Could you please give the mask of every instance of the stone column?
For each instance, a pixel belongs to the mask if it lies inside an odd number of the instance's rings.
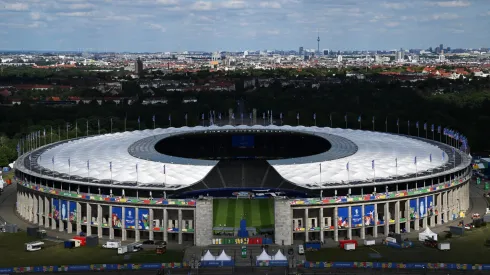
[[[376,238],[378,237],[378,204],[376,203],[374,203],[374,222],[373,233],[373,237]]]
[[[51,228],[52,230],[56,230],[56,228],[57,224],[53,214],[54,214],[52,210],[54,207],[53,208],[54,202],[53,204],[54,199],[52,197],[51,199],[51,212],[50,210],[51,214]]]
[[[427,209],[428,211],[427,200],[425,196],[424,198],[420,198],[425,200],[424,204],[425,210],[425,215],[422,220],[422,224],[423,228],[427,228],[428,224],[428,213]]]
[[[108,222],[109,230],[109,239],[112,240],[114,239],[114,232],[112,216],[112,205],[110,205],[109,208],[109,218]]]
[[[391,218],[389,206],[389,202],[385,202],[384,205],[385,218],[384,231],[384,236],[388,236],[389,232],[389,227]]]
[[[417,231],[420,229],[420,212],[419,208],[420,204],[419,199],[418,197],[416,200],[416,206],[417,204],[416,211],[416,216],[414,226],[414,230]]]
[[[213,198],[204,198],[196,201],[195,214],[195,234],[194,232],[195,244],[197,246],[207,246],[212,244],[213,232],[212,228],[213,224]],[[277,219],[280,217],[282,218],[286,216],[289,217],[289,213],[277,212],[282,210],[284,205],[279,204],[283,201],[277,200],[275,202],[275,213],[276,243],[287,234],[286,230],[292,230],[289,228],[284,228],[284,222]],[[165,223],[162,227],[164,231],[164,237],[166,241],[167,236],[167,232],[166,223],[167,211],[165,207],[164,212],[164,223]],[[285,243],[292,241],[290,236],[289,239],[285,239]]]
[[[352,215],[351,206],[349,206],[348,209],[348,224],[347,235],[348,239],[352,239]]]
[[[318,223],[320,227],[320,240],[323,244],[324,240],[324,232],[325,224],[323,215],[324,207],[325,206],[321,206],[319,209],[319,223]]]
[[[178,224],[179,228],[178,235],[178,243],[181,244],[182,244],[183,240],[182,231],[183,227],[182,229],[183,224],[182,219],[182,210],[180,207],[178,210]]]
[[[169,209],[165,208],[163,210],[163,226],[162,224],[163,230],[163,237],[164,241],[168,242],[168,210]],[[211,223],[212,225],[212,220]],[[211,241],[210,239],[209,241]]]
[[[48,197],[44,197],[44,225],[46,229],[50,228],[50,222],[49,213],[51,213],[50,204],[50,199]]]
[[[92,234],[92,222],[91,224],[92,216],[92,209],[90,204],[88,203],[85,204],[86,208],[86,211],[87,215],[86,220],[87,218],[86,229],[86,236],[91,236]]]
[[[444,215],[444,219],[446,223],[450,221],[451,220],[450,213],[449,215],[450,211],[448,197],[448,192],[446,191],[447,192],[443,192],[443,203]]]
[[[397,200],[395,203],[395,233],[399,234],[400,232],[400,221],[401,217],[400,204],[400,200]]]
[[[126,241],[127,239],[127,234],[125,218],[126,211],[124,206],[122,206],[122,217],[121,222],[122,220],[121,233],[121,239],[122,241]]]
[[[442,224],[442,193],[437,193],[436,195],[435,193],[436,207],[437,212],[436,221],[439,226],[440,225]]]
[[[362,205],[361,209],[362,223],[360,235],[361,239],[365,239],[366,237],[366,231],[364,219],[365,215],[365,205]]]
[[[82,203],[78,202],[76,204],[77,209],[76,216],[76,234],[80,234],[78,233],[82,232],[82,224],[83,220],[82,213]]]
[[[38,218],[38,223],[39,227],[42,227],[44,224],[44,198],[42,196],[38,196],[38,207],[39,211]]]
[[[151,208],[149,210],[149,240],[154,240],[154,234],[153,230],[154,228],[153,224],[154,218],[154,210],[155,209]]]
[[[305,223],[304,221],[305,227],[305,242],[308,242],[309,240],[309,230],[311,226],[310,222],[309,221],[309,213],[308,208],[305,208],[304,211],[304,217]]]
[[[337,242],[339,241],[338,234],[338,208],[336,205],[334,208],[334,215],[333,219],[334,227],[334,241]]]
[[[38,224],[39,211],[38,206],[39,205],[38,201],[38,197],[37,195],[33,195],[32,202],[33,200],[33,221],[31,221],[35,224]]]
[[[97,234],[99,238],[101,238],[103,237],[102,220],[103,214],[103,210],[102,205],[98,204],[97,207]]]
[[[140,237],[139,222],[139,207],[135,207],[135,238],[135,242],[139,242],[140,241]]]

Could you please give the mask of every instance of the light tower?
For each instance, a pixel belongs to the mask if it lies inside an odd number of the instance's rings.
[[[317,31],[318,35],[317,40],[317,53],[319,56],[320,52],[319,48],[320,46],[320,42],[319,31]]]

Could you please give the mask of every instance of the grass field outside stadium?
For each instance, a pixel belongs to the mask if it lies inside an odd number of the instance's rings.
[[[247,227],[254,227],[258,229],[273,228],[274,226],[274,199],[242,199],[213,199],[213,227],[233,227],[238,228],[240,225],[240,219],[245,218],[247,222]]]

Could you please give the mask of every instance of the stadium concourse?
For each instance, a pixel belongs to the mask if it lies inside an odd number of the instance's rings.
[[[275,244],[284,245],[313,240],[327,242],[347,238],[361,239],[385,236],[390,232],[407,232],[440,225],[459,218],[470,208],[469,185],[471,174],[471,157],[466,150],[465,140],[446,136],[444,142],[412,136],[357,130],[297,126],[241,126],[182,127],[107,134],[45,144],[38,135],[27,148],[21,148],[21,153],[14,166],[17,183],[17,213],[30,223],[61,232],[83,232],[103,238],[127,240],[164,240],[171,243],[204,246],[223,243],[224,239],[235,236],[268,236]]]

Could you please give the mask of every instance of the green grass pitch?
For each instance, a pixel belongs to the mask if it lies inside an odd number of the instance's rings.
[[[241,218],[244,217],[247,221],[247,227],[256,227],[257,229],[266,228],[272,228],[274,225],[274,200],[270,199],[213,199],[213,226],[216,227],[222,226],[231,227],[239,227]]]

